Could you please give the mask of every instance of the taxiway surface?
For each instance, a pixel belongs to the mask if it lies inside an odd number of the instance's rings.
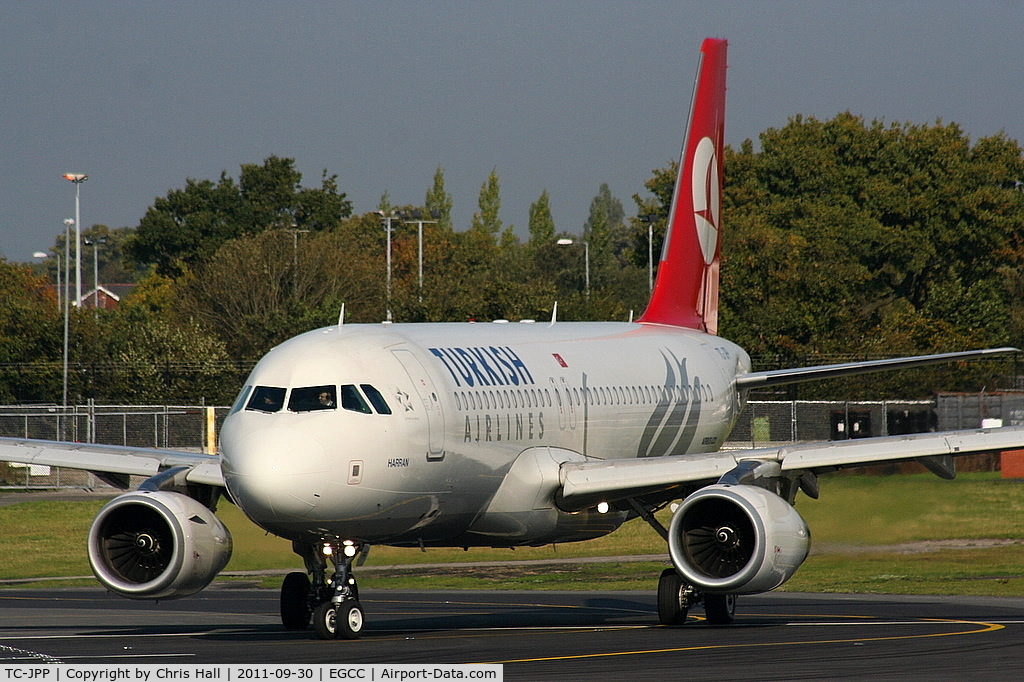
[[[669,628],[658,626],[654,592],[364,591],[363,602],[368,621],[362,640],[318,641],[310,632],[288,632],[279,627],[277,592],[214,586],[193,597],[160,603],[127,601],[96,588],[0,590],[0,664],[55,662],[79,664],[151,663],[503,663],[506,680],[790,679],[871,677],[875,679],[1021,679],[1024,674],[1024,599],[963,598],[772,593],[739,599],[735,624],[721,627],[706,626],[698,608],[684,627]]]

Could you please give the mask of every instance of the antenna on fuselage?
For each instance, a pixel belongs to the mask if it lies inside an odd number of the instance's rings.
[[[345,312],[345,303],[343,302],[341,306],[338,322],[339,330],[343,326],[344,322]]]
[[[555,301],[553,307],[551,319],[549,326],[553,326],[555,324],[557,316],[557,301]]]

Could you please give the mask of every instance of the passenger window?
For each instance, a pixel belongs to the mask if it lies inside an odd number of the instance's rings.
[[[245,409],[271,413],[279,411],[283,406],[286,390],[285,388],[275,387],[257,386],[253,391],[248,403]]]
[[[336,409],[336,388],[332,385],[324,385],[322,386],[303,387],[293,389],[290,396],[288,406],[289,410],[295,412],[304,412]]]
[[[384,415],[389,415],[393,413],[380,392],[372,385],[362,384],[360,387],[366,395],[370,402],[378,413]]]
[[[343,409],[368,414],[372,413],[371,409],[356,387],[355,385],[341,385],[341,405]]]

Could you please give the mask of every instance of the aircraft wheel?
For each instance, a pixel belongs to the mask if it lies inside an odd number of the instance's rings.
[[[314,629],[320,639],[355,639],[360,636],[364,625],[364,613],[359,602],[350,599],[343,602],[339,605],[332,602],[324,602],[315,609],[312,616]]]
[[[308,601],[310,586],[310,581],[306,574],[301,572],[292,572],[287,574],[282,584],[280,598],[280,613],[283,626],[289,630],[300,630],[305,629],[309,626],[312,613],[309,607]]]
[[[733,623],[735,614],[736,596],[731,594],[726,595],[718,594],[705,595],[704,602],[707,623],[713,625],[727,625]]]
[[[668,568],[663,571],[659,579],[657,600],[659,620],[662,625],[679,625],[685,623],[689,608],[683,604],[683,590],[687,587],[682,578],[674,568]]]
[[[317,606],[312,615],[313,627],[319,639],[334,639],[338,637],[338,606],[332,602],[328,601]]]
[[[338,635],[345,639],[355,639],[360,637],[364,624],[364,613],[360,603],[352,598],[341,603],[337,609],[336,621],[338,625]]]

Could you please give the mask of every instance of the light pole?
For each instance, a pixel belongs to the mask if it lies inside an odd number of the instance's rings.
[[[397,217],[393,212],[387,215],[382,211],[376,211],[377,215],[381,217],[381,220],[385,227],[387,236],[386,257],[387,276],[386,281],[386,321],[392,322],[391,299],[391,244],[392,220]]]
[[[98,266],[98,251],[99,245],[107,243],[107,237],[87,238],[84,239],[84,244],[93,246],[94,254],[94,310],[98,317],[99,301]]]
[[[431,216],[436,220],[422,220],[422,211],[417,209],[401,216],[404,218],[412,218],[412,220],[405,220],[405,224],[418,224],[418,284],[419,290],[418,297],[418,301],[422,303],[423,275],[423,224],[436,224],[440,215],[439,211],[431,210]]]
[[[585,241],[582,241],[585,251],[585,296],[589,301],[590,291],[589,262],[589,242]],[[575,240],[568,238],[564,238],[562,239],[558,239],[556,243],[563,246],[575,244]]]
[[[649,286],[649,292],[653,292],[653,223],[659,217],[654,214],[642,214],[637,216],[640,221],[647,224],[648,232]]]
[[[81,306],[81,286],[82,282],[81,271],[81,232],[80,209],[80,187],[88,178],[87,174],[73,173],[65,173],[63,177],[74,184],[76,189],[75,199],[76,255],[76,275],[75,306]]]
[[[293,281],[292,285],[293,291],[293,296],[297,296],[298,274],[298,258],[297,254],[298,234],[310,233],[310,230],[298,228],[296,223],[293,222],[290,228],[280,228],[281,230],[292,233],[293,239]]]
[[[64,220],[65,230],[65,285],[64,300],[63,355],[62,408],[62,418],[60,430],[61,441],[65,439],[66,418],[68,398],[68,368],[69,334],[70,298],[70,227],[77,224],[75,220],[69,218]]]

